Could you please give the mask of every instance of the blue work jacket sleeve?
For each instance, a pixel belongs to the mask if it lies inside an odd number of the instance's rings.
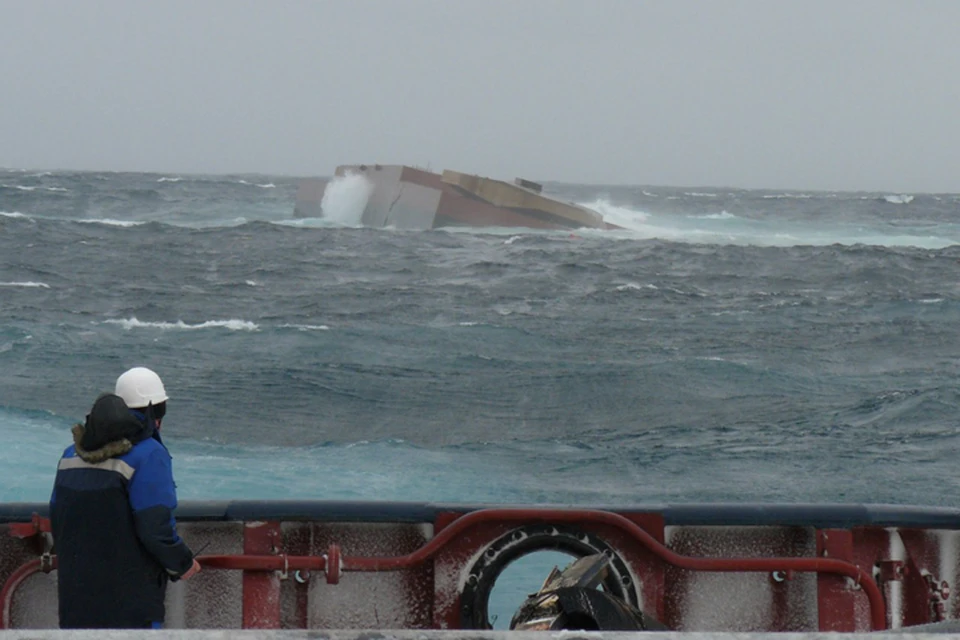
[[[51,496],[49,502],[51,513],[54,505],[56,502],[56,479],[54,485],[51,491]],[[61,459],[65,457],[72,457],[74,454],[74,446],[72,445],[65,449],[61,457]]]
[[[193,554],[177,533],[174,511],[177,505],[177,500],[170,455],[162,445],[154,448],[142,459],[129,483],[129,497],[138,537],[144,546],[173,578],[177,578],[192,567]]]

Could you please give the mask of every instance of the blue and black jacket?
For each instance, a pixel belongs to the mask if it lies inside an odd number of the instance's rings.
[[[164,596],[168,579],[177,579],[192,567],[193,554],[178,535],[173,514],[177,501],[170,457],[150,419],[129,410],[121,397],[108,393],[97,399],[84,424],[73,427],[74,444],[67,448],[60,460],[50,504],[51,519],[57,562],[60,628],[148,628],[164,621]]]

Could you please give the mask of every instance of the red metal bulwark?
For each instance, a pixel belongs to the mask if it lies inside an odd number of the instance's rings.
[[[52,530],[50,520],[40,516],[35,512],[30,521],[25,523],[12,523],[8,525],[9,529],[9,535],[16,538],[25,539],[35,536],[41,533],[50,533]]]
[[[856,631],[855,601],[857,593],[848,585],[848,578],[841,575],[820,573],[817,580],[819,628],[823,632],[851,632]],[[816,544],[817,557],[830,558],[846,562],[853,562],[853,535],[851,531],[839,529],[826,529],[817,531]]]
[[[635,522],[622,515],[606,511],[555,509],[485,509],[460,516],[445,526],[425,545],[411,554],[394,557],[343,557],[343,571],[393,571],[411,567],[429,560],[450,544],[457,562],[462,566],[464,549],[482,550],[490,541],[517,525],[537,522],[573,524],[586,531],[600,533],[608,536],[617,530],[638,542],[664,562],[687,570],[717,572],[808,572],[833,574],[850,578],[866,596],[869,603],[871,630],[886,629],[886,607],[880,590],[873,578],[857,566],[842,559],[797,557],[759,558],[708,558],[683,556],[673,552]],[[459,628],[459,602],[450,592],[437,589],[433,618],[439,628]],[[278,560],[284,568],[303,565],[306,558],[288,558],[284,556],[265,562],[261,569],[276,570]],[[256,603],[247,601],[245,589],[245,624],[247,620],[247,606]],[[249,557],[243,563],[247,569],[253,568]],[[217,562],[221,569],[234,563]],[[479,526],[486,530],[478,534],[474,529]],[[435,573],[444,573],[438,566]]]
[[[280,579],[276,571],[245,571],[243,577],[243,621],[242,625],[244,629],[280,629]],[[244,529],[244,554],[265,554],[274,555],[279,554],[282,543],[280,526],[280,522],[248,522]],[[289,570],[284,566],[283,571]]]
[[[495,509],[441,513],[436,517],[433,536],[419,548],[405,555],[381,557],[340,555],[340,544],[333,543],[325,555],[303,555],[302,546],[294,546],[299,555],[286,555],[280,521],[250,522],[244,526],[243,555],[204,556],[199,559],[206,569],[243,570],[243,628],[273,629],[282,627],[281,578],[297,571],[326,571],[327,582],[337,584],[340,572],[401,571],[423,566],[431,569],[419,575],[433,583],[432,623],[435,628],[460,628],[460,579],[466,566],[497,538],[523,524],[544,523],[574,527],[604,540],[627,562],[633,574],[642,578],[638,585],[644,609],[661,619],[672,617],[664,610],[668,566],[696,572],[764,572],[776,583],[788,582],[794,572],[816,572],[819,631],[856,632],[862,619],[875,631],[888,627],[887,601],[897,606],[889,612],[894,626],[918,624],[952,616],[948,579],[927,568],[938,566],[941,551],[934,534],[923,530],[896,530],[879,527],[816,530],[816,557],[705,557],[679,554],[665,545],[663,516],[655,513],[620,514],[607,511],[575,509]],[[36,572],[53,570],[55,559],[48,555],[28,561],[8,576],[2,591],[1,629],[9,626],[14,592],[25,579]],[[50,531],[48,519],[35,516],[30,522],[8,525],[9,535],[26,540]],[[774,626],[782,626],[790,604],[787,590],[774,592]],[[290,624],[304,624],[309,616],[301,609]],[[298,610],[309,606],[305,591],[296,598]]]
[[[957,614],[955,601],[951,599],[951,590],[954,586],[956,569],[955,562],[941,562],[941,546],[936,535],[928,531],[917,529],[901,529],[895,533],[903,547],[907,559],[903,571],[902,605],[903,619],[902,626],[941,621],[954,618]],[[951,602],[955,606],[949,609]]]

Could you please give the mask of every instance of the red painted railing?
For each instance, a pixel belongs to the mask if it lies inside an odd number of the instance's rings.
[[[862,589],[869,601],[871,630],[886,629],[886,608],[880,588],[871,576],[852,563],[834,559],[816,557],[708,558],[680,555],[669,549],[637,524],[622,515],[608,511],[563,509],[504,509],[494,508],[470,512],[456,519],[420,548],[408,555],[389,557],[340,556],[339,545],[332,545],[325,556],[253,555],[210,555],[197,558],[205,568],[250,571],[324,570],[329,583],[338,583],[340,571],[368,572],[401,570],[416,566],[428,560],[467,529],[482,523],[513,523],[602,524],[619,529],[647,548],[666,563],[683,569],[711,572],[764,572],[785,571],[827,573],[846,576]],[[12,574],[0,593],[3,605],[0,629],[9,628],[10,606],[14,590],[30,575],[41,570],[41,560],[37,559],[25,564]],[[41,523],[31,523],[37,531],[43,530]],[[26,533],[27,524],[14,535]]]

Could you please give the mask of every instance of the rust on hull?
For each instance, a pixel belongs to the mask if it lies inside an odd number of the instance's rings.
[[[441,174],[405,165],[375,165],[341,165],[335,170],[334,180],[352,175],[363,176],[371,190],[359,220],[364,226],[406,229],[428,229],[456,226],[479,227],[523,227],[537,229],[620,228],[606,222],[600,214],[590,209],[543,195],[541,184],[517,178],[514,183],[448,170]],[[323,217],[322,203],[325,192],[332,181],[313,179],[300,182],[295,211],[295,217]]]

